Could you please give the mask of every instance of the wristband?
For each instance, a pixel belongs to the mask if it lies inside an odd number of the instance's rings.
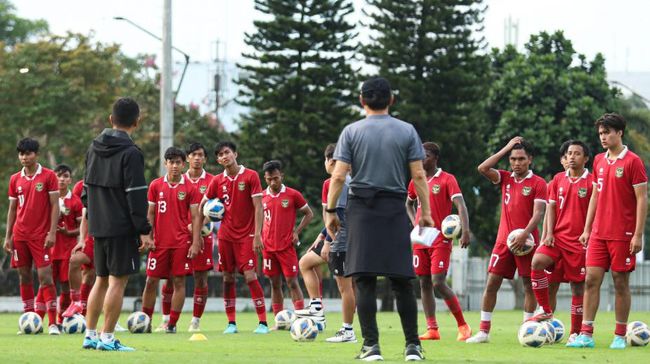
[[[332,208],[330,209],[326,208],[325,211],[327,213],[336,213],[337,208],[336,210],[336,208]]]

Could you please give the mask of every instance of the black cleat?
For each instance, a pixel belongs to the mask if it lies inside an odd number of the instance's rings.
[[[168,324],[165,330],[165,333],[170,334],[176,334],[177,331],[176,326],[177,325],[170,325]]]
[[[419,345],[412,344],[408,344],[405,350],[405,361],[419,361],[424,360],[424,357],[422,347]]]
[[[356,359],[366,361],[383,361],[378,344],[370,346],[362,346],[361,352],[354,358]]]

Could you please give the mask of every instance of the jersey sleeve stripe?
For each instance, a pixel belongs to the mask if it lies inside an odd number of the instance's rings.
[[[263,193],[255,193],[257,194],[252,194],[251,197],[258,197],[263,195]]]
[[[463,197],[462,193],[457,193],[451,196],[451,200],[453,200],[458,197],[462,198]]]
[[[145,185],[143,186],[132,187],[125,189],[125,192],[129,192],[139,190],[146,189],[149,187]]]
[[[541,202],[546,203],[548,202],[544,199],[534,199],[534,202],[539,202],[537,201]]]
[[[151,201],[148,201],[148,204],[151,205],[156,205],[156,203]]]
[[[9,200],[17,200],[17,198],[15,197],[9,196]]]
[[[55,191],[50,191],[47,193],[52,194],[56,194],[54,193],[58,194],[60,192],[57,190]]]
[[[301,207],[298,209],[304,209],[302,208],[308,207],[308,203],[306,203]]]
[[[634,184],[633,187],[644,186],[642,185],[647,185],[648,182],[641,182],[643,183]]]
[[[492,183],[496,185],[499,184],[500,184],[501,180],[501,173],[497,170],[493,168],[490,170],[494,170],[493,171],[497,172],[497,176],[498,176],[497,180],[492,182]]]

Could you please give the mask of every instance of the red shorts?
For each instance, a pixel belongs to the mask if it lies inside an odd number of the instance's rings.
[[[630,254],[629,250],[630,246],[630,241],[623,241],[605,240],[594,238],[590,238],[587,249],[586,262],[586,267],[599,267],[608,270],[610,269],[615,272],[631,272],[635,270],[636,258],[634,254]]]
[[[262,254],[263,258],[263,274],[270,277],[282,274],[286,278],[292,278],[298,276],[298,261],[297,254],[294,248],[290,246],[290,248],[278,251],[268,252],[264,250]]]
[[[255,270],[257,265],[256,253],[253,250],[253,237],[249,237],[235,242],[221,239],[218,242],[218,246],[219,258],[218,263],[219,267],[219,271],[234,273],[236,272],[243,273],[244,271]]]
[[[42,239],[26,241],[18,241],[14,240],[13,245],[13,251],[11,259],[11,268],[27,267],[31,267],[34,265],[38,268],[46,267],[52,264],[52,259],[51,248],[45,249],[44,244],[45,238]]]
[[[192,259],[192,268],[194,272],[199,272],[212,270],[214,268],[213,255],[213,238],[211,234],[203,238],[204,245],[203,249],[197,256]]]
[[[551,274],[550,281],[553,282],[584,282],[586,274],[585,263],[585,252],[576,252],[566,249],[561,248],[556,241],[555,245],[551,247],[543,245],[539,246],[536,251],[536,254],[543,254],[553,259],[556,265]]]
[[[172,276],[184,276],[192,273],[192,268],[191,260],[187,257],[189,246],[182,248],[159,248],[150,252],[147,261],[147,268],[146,270],[147,276],[166,279]]]
[[[515,256],[509,249],[506,243],[501,243],[497,242],[494,247],[489,261],[488,272],[494,274],[502,276],[507,279],[513,279],[514,277],[515,271],[517,271],[520,277],[531,277],[531,266],[535,248],[529,254],[522,256]]]
[[[417,276],[425,276],[446,273],[449,268],[450,258],[452,251],[452,245],[448,243],[448,246],[441,246],[425,249],[413,249],[413,266]]]
[[[55,259],[52,263],[52,275],[53,281],[57,282],[69,282],[69,265],[70,259]]]
[[[82,265],[82,270],[94,270],[94,238],[90,237],[88,237],[85,242],[84,249],[81,251],[90,259],[90,263]]]

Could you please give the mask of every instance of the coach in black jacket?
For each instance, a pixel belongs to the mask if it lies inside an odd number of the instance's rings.
[[[113,128],[104,130],[92,143],[86,155],[83,198],[88,212],[89,233],[95,238],[94,258],[97,280],[89,296],[87,311],[87,329],[83,347],[87,349],[93,348],[110,351],[134,351],[114,338],[113,332],[121,310],[124,291],[129,275],[139,271],[139,251],[151,247],[152,243],[150,236],[151,226],[147,220],[147,186],[144,176],[144,158],[141,151],[131,140],[130,135],[138,126],[139,118],[139,105],[131,98],[121,98],[114,103],[110,120]],[[101,335],[97,335],[96,326],[103,305],[105,320]]]

